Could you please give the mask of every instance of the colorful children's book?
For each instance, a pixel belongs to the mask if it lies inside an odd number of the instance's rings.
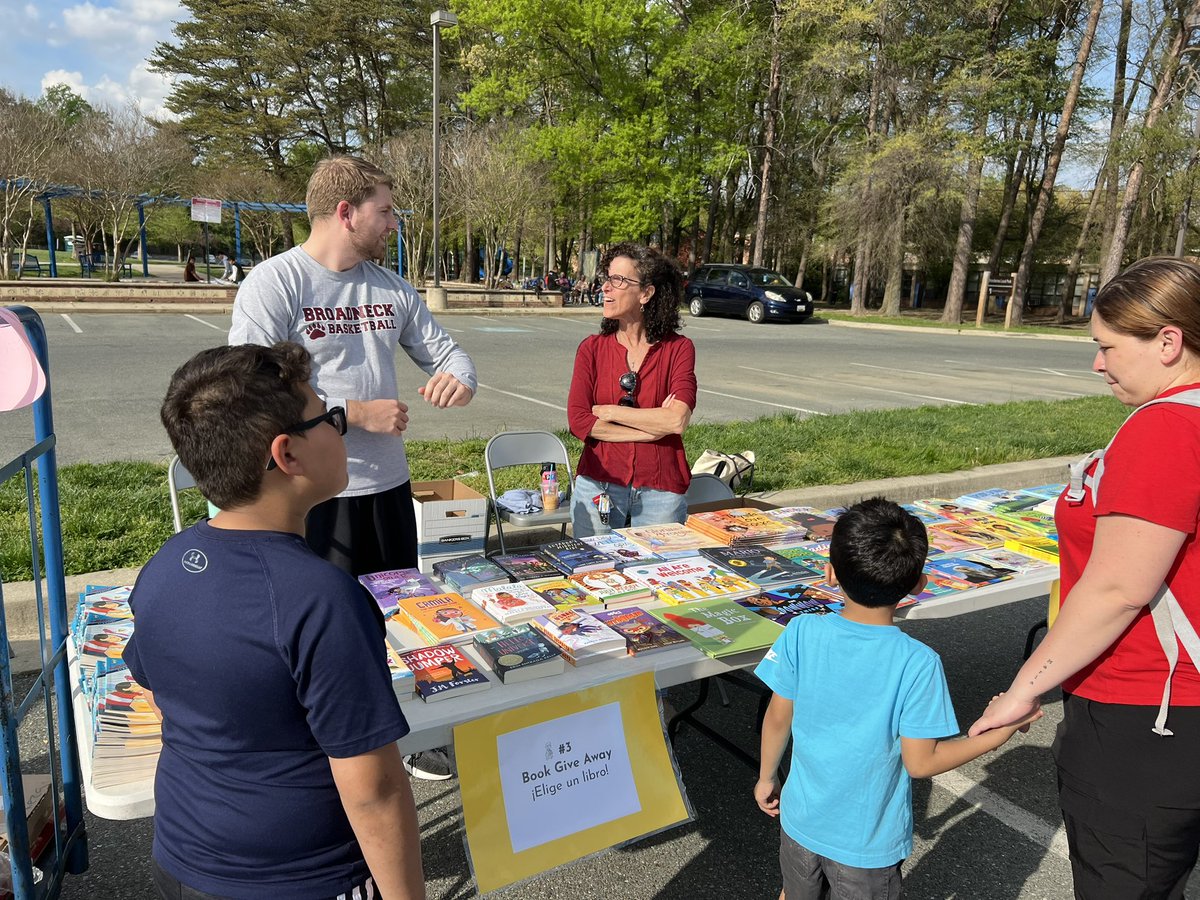
[[[812,507],[802,506],[780,507],[773,512],[787,517],[805,531],[803,536],[805,540],[825,540],[831,537],[836,518],[828,515],[823,511]]]
[[[536,551],[517,553],[493,556],[493,561],[507,572],[515,581],[525,581],[559,576],[563,574],[543,556]]]
[[[472,592],[471,600],[504,625],[516,625],[527,621],[538,615],[543,615],[554,611],[556,607],[545,599],[524,583],[514,583],[478,588]]]
[[[477,692],[489,688],[491,683],[484,674],[452,644],[442,644],[413,650],[400,654],[401,660],[414,673],[416,694],[428,702]]]
[[[470,640],[475,633],[499,627],[500,623],[487,613],[457,593],[443,593],[427,597],[407,598],[399,599],[397,612],[387,619],[390,634],[395,624],[406,625],[416,632],[430,646],[442,643],[462,643]],[[399,634],[395,640],[402,643],[405,637]]]
[[[399,699],[404,700],[412,697],[415,689],[415,679],[413,673],[401,660],[398,652],[385,642],[385,650],[394,688]]]
[[[992,549],[1003,545],[1004,537],[997,536],[988,531],[983,525],[974,520],[970,521],[961,520],[957,523],[938,527],[934,529],[943,535],[952,535],[983,549]]]
[[[621,606],[653,599],[653,591],[642,581],[632,576],[628,569],[583,573],[570,576],[569,580],[586,593],[588,604],[601,604],[607,607]]]
[[[1012,511],[1035,506],[1045,498],[1030,494],[1022,490],[993,488],[965,494],[956,498],[953,502],[961,506],[972,508],[985,512],[1003,508],[1004,511]]]
[[[686,638],[638,606],[632,606],[617,610],[608,610],[595,613],[596,618],[623,636],[627,643],[629,654],[638,655],[686,644]]]
[[[1020,574],[1024,574],[1050,568],[1051,564],[1043,560],[1034,558],[1005,548],[999,548],[969,554],[965,554],[965,558],[981,562],[987,565],[1009,568]]]
[[[984,563],[965,556],[955,557],[951,556],[927,560],[925,571],[931,574],[938,574],[950,579],[958,580],[969,586],[979,586],[1009,579],[1017,573],[1015,569]]]
[[[548,615],[535,618],[531,624],[564,652],[568,661],[577,666],[616,656],[626,656],[627,647],[625,638],[588,613],[576,608],[555,611]]]
[[[746,507],[693,513],[687,517],[687,527],[711,538],[722,546],[741,546],[766,543],[790,541],[805,537],[804,527],[796,524],[784,516],[773,515],[771,511],[764,511]]]
[[[948,578],[936,573],[931,574],[926,572],[926,584],[922,591],[918,593],[912,601],[917,603],[963,590],[968,589],[970,585],[956,579]],[[905,603],[900,606],[909,604]]]
[[[720,542],[678,523],[658,524],[616,529],[617,533],[654,554],[665,559],[670,559],[696,555],[701,548],[719,546]]]
[[[649,550],[615,532],[611,532],[606,534],[583,537],[579,539],[608,556],[614,561],[617,568],[622,568],[627,565],[646,564],[664,561],[662,557],[656,555]]]
[[[562,651],[544,635],[527,624],[514,627],[505,627],[475,636],[474,643],[493,671],[505,683],[516,683],[561,673],[565,667]]]
[[[794,565],[806,570],[811,578],[824,578],[825,568],[829,558],[814,552],[805,544],[787,546],[772,546],[772,551],[787,559]]]
[[[448,587],[461,594],[468,594],[476,588],[495,584],[506,583],[511,580],[507,572],[480,554],[475,554],[438,561],[433,564],[433,570]]]
[[[442,592],[430,578],[415,568],[388,570],[359,576],[358,580],[372,595],[386,616],[395,611],[399,599],[403,597],[428,596]]]
[[[924,508],[916,504],[901,504],[902,508],[911,514],[928,527],[936,525],[950,524],[955,520],[947,516],[941,515]]]
[[[799,615],[812,614],[822,615],[836,612],[845,607],[843,603],[831,600],[824,592],[812,591],[801,585],[767,591],[760,595],[736,600],[738,604],[781,626],[786,626],[787,622]]]
[[[1052,539],[1032,536],[1018,540],[1008,540],[1003,544],[1006,549],[1056,565],[1059,563],[1058,542]]]
[[[672,607],[653,610],[652,614],[679,632],[703,652],[714,658],[770,647],[782,632],[781,626],[741,606],[732,599],[713,599],[684,603]]]
[[[705,557],[699,555],[648,566],[637,566],[626,568],[625,573],[648,585],[663,602],[674,604],[703,599],[718,598],[734,599],[759,593],[758,586]]]
[[[573,538],[567,538],[542,545],[539,550],[542,556],[561,573],[567,575],[616,568],[615,561],[607,555],[581,540]]]
[[[560,577],[526,582],[527,586],[531,588],[541,597],[557,609],[584,604],[590,604],[596,602],[581,586],[568,578]]]
[[[970,518],[977,514],[979,510],[960,505],[951,500],[938,498],[915,500],[915,505],[947,518],[958,519],[965,517]]]
[[[928,545],[928,551],[930,556],[949,554],[956,554],[984,549],[983,545],[952,532],[942,530],[951,526],[935,526],[927,529]]]
[[[722,547],[704,549],[701,554],[737,575],[750,581],[760,588],[766,589],[796,584],[814,578],[814,573],[806,566],[798,564],[771,550],[760,547]]]

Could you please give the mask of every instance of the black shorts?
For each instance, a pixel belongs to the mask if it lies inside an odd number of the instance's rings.
[[[1157,707],[1100,703],[1065,693],[1063,718],[1053,746],[1058,769],[1059,796],[1069,845],[1076,897],[1082,900],[1181,899],[1200,847],[1200,707],[1171,707],[1168,725],[1175,735],[1167,737],[1152,733]]]
[[[354,576],[398,568],[412,568],[417,566],[417,531],[410,481],[376,494],[351,497],[335,497],[313,508],[308,515],[306,526],[306,541],[313,551]]]

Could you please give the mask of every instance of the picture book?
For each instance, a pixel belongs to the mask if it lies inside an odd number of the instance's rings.
[[[788,560],[794,565],[806,570],[811,578],[819,578],[824,576],[825,568],[828,558],[813,551],[805,544],[800,545],[772,546],[772,551]]]
[[[804,536],[803,529],[785,517],[773,515],[769,512],[746,507],[693,513],[687,517],[687,527],[725,546],[768,543],[794,539]]]
[[[967,507],[986,512],[1003,507],[1008,511],[1036,506],[1043,498],[1028,494],[1022,490],[995,488],[970,493],[959,496],[953,502],[961,506]]]
[[[811,540],[825,540],[831,537],[836,518],[816,508],[803,506],[781,507],[773,512],[786,517],[797,524],[804,532],[804,539]]]
[[[1047,538],[1030,536],[1019,540],[1006,540],[1003,548],[1053,564],[1058,565],[1059,560],[1057,540]]]
[[[901,504],[902,508],[911,514],[928,527],[936,525],[949,524],[956,520],[947,516],[941,515],[924,508],[914,503],[908,504]]]
[[[116,622],[85,626],[80,633],[81,643],[76,647],[81,670],[93,669],[100,660],[119,660],[129,637],[133,632],[133,624]]]
[[[369,591],[384,613],[388,615],[395,611],[398,601],[402,597],[430,596],[441,592],[429,577],[415,568],[402,569],[388,570],[359,576],[358,581]]]
[[[1062,493],[1066,486],[1065,483],[1055,483],[1036,486],[1023,489],[1025,493],[1034,494],[1041,497],[1045,500],[1057,500]]]
[[[1006,580],[1017,574],[1015,569],[989,564],[962,556],[960,557],[945,557],[928,560],[925,569],[927,573],[940,575],[963,582],[970,586],[978,586]]]
[[[771,588],[795,584],[815,578],[814,574],[808,567],[796,563],[769,549],[758,547],[723,547],[703,549],[702,555],[737,575],[750,581],[760,588]]]
[[[401,660],[398,652],[385,643],[385,650],[389,669],[394,687],[399,698],[404,699],[411,697],[415,689],[415,681],[413,673]]]
[[[543,556],[536,551],[525,552],[493,556],[493,561],[508,573],[514,580],[523,581],[543,578],[556,577],[562,573]]]
[[[615,568],[616,564],[612,558],[581,540],[573,538],[567,538],[542,545],[539,550],[542,556],[561,573],[566,575]]]
[[[991,516],[992,519],[1010,523],[1028,532],[1057,540],[1057,528],[1052,511],[1048,514],[1031,509],[1016,513],[996,513]]]
[[[562,651],[544,635],[527,624],[514,627],[504,627],[474,637],[474,643],[495,674],[505,683],[515,683],[561,673],[565,667]]]
[[[132,622],[133,614],[128,599],[132,589],[128,587],[102,589],[82,594],[79,601],[71,627],[71,632],[78,644],[82,643],[81,636],[84,628],[97,625]]]
[[[507,572],[479,553],[435,562],[432,570],[442,579],[445,584],[456,592],[469,594],[474,588],[511,581]]]
[[[936,573],[932,574],[926,572],[926,586],[913,598],[912,602],[921,602],[970,588],[967,583],[956,579],[948,578]],[[909,604],[905,603],[900,606]]]
[[[485,675],[452,644],[442,644],[429,647],[416,649],[401,654],[401,660],[414,674],[416,694],[428,702],[477,692],[490,687],[490,682]]]
[[[565,577],[527,581],[527,586],[531,588],[541,597],[557,609],[584,604],[591,604],[597,602],[589,596],[582,586]]]
[[[629,567],[624,571],[650,587],[663,602],[674,604],[703,599],[744,597],[758,593],[759,589],[753,582],[736,574],[705,557],[697,555],[653,565]]]
[[[984,549],[992,549],[1003,545],[1004,537],[995,535],[988,531],[985,526],[974,520],[961,520],[956,523],[938,527],[934,529],[944,535],[949,534],[976,545],[976,547]]]
[[[629,569],[600,571],[573,575],[568,580],[585,592],[588,604],[602,604],[606,606],[616,606],[651,599],[654,594],[643,581],[632,576]]]
[[[833,613],[843,608],[844,604],[830,600],[826,594],[807,590],[804,585],[767,591],[760,595],[736,600],[738,604],[766,619],[772,621],[781,626],[786,626],[787,622],[799,615],[812,614],[821,615]]]
[[[977,514],[979,510],[963,506],[951,500],[938,498],[915,500],[915,505],[947,518],[954,519],[965,517],[971,517]]]
[[[577,666],[607,658],[626,655],[627,647],[625,638],[591,615],[577,608],[560,610],[548,615],[535,618],[530,624],[562,650],[568,661]]]
[[[610,557],[615,562],[617,569],[628,565],[654,563],[663,561],[663,557],[656,555],[646,548],[615,532],[606,534],[583,537],[579,539]]]
[[[942,530],[948,526],[935,526],[927,529],[928,545],[929,556],[954,554],[985,549],[981,544],[955,533]]]
[[[686,639],[673,629],[638,606],[632,606],[617,610],[611,610],[594,613],[596,618],[624,637],[631,655],[639,655],[686,644]]]
[[[538,615],[554,612],[555,606],[539,595],[525,583],[517,582],[508,584],[490,586],[476,589],[472,592],[471,600],[504,625],[516,625],[527,621]]]
[[[661,558],[668,559],[694,555],[703,547],[719,546],[719,542],[686,526],[675,523],[657,525],[648,525],[617,529],[616,532]]]
[[[461,643],[470,640],[475,633],[497,627],[501,624],[487,613],[457,593],[443,593],[427,597],[403,598],[398,601],[398,610],[386,621],[390,624],[398,620],[412,628],[430,646],[442,643]]]
[[[781,626],[741,606],[733,600],[720,598],[683,603],[673,607],[653,610],[652,614],[676,630],[707,655],[716,658],[769,647],[782,632]]]
[[[1009,568],[1021,575],[1052,567],[1050,563],[1004,548],[998,548],[963,555],[968,559],[981,562],[988,565]]]

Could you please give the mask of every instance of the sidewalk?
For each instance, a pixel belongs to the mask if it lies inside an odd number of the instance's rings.
[[[979,467],[954,473],[904,477],[829,486],[760,493],[749,495],[777,506],[807,505],[822,509],[848,505],[866,497],[882,495],[899,502],[908,502],[925,497],[943,497],[949,499],[968,493],[993,487],[1020,488],[1065,481],[1071,456]],[[38,668],[36,595],[34,582],[11,582],[1,586],[5,619],[15,653],[13,664],[14,672],[28,672]],[[68,607],[87,585],[128,585],[136,580],[140,567],[66,576],[65,582]],[[511,532],[520,536],[522,545],[553,539],[558,535],[558,528],[539,531]],[[493,530],[488,550],[498,550],[498,540]]]

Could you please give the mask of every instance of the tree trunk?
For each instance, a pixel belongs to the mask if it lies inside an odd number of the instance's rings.
[[[1048,155],[1035,207],[1030,222],[1014,281],[1010,322],[1014,325],[1021,325],[1023,305],[1030,279],[1034,255],[1048,208],[1069,130],[1075,106],[1078,100],[1083,78],[1104,0],[1092,0],[1085,32],[1078,51],[1054,140]]]
[[[1109,252],[1101,262],[1100,287],[1104,286],[1120,269],[1133,213],[1138,202],[1141,183],[1144,173],[1146,152],[1144,146],[1139,149],[1138,156],[1130,170],[1123,199],[1116,220]],[[1143,132],[1151,132],[1166,107],[1172,91],[1176,72],[1191,30],[1190,26],[1200,9],[1200,0],[1192,0],[1181,20],[1163,60],[1162,72],[1144,119]]]
[[[1120,162],[1119,149],[1127,116],[1126,97],[1126,79],[1128,48],[1132,19],[1132,0],[1122,0],[1117,44],[1114,59],[1114,77],[1111,106],[1110,131],[1105,163],[1101,170],[1104,202],[1102,217],[1102,234],[1100,258],[1106,259],[1111,242],[1118,206]],[[1157,36],[1152,45],[1157,43]]]
[[[987,270],[994,275],[998,272],[1010,225],[1012,215],[1032,150],[1032,144],[1035,127],[1036,116],[1031,112],[1026,124],[1024,139],[1014,159],[1010,160],[1007,170],[1001,212],[994,241],[989,257]]]
[[[478,284],[478,265],[476,259],[476,247],[474,230],[471,215],[465,214],[463,224],[465,249],[464,254],[464,268],[466,272],[465,283],[470,284]]]
[[[960,224],[953,259],[953,265],[944,308],[940,321],[958,324],[961,320],[967,279],[971,260],[974,231],[984,159],[984,151],[978,150],[972,155],[967,175],[967,181],[960,213]],[[979,114],[974,132],[974,139],[981,144],[986,137],[987,113]]]
[[[720,204],[720,187],[715,181],[710,184],[710,194],[707,225],[705,231],[702,251],[697,262],[702,265],[708,262],[712,255],[713,238],[717,227],[717,220]]]
[[[871,263],[871,249],[868,242],[864,237],[857,246],[853,265],[854,269],[850,290],[850,311],[852,315],[859,316],[865,315],[870,284],[869,270]]]
[[[1056,318],[1056,323],[1063,323],[1068,315],[1072,315],[1074,295],[1084,250],[1094,216],[1099,206],[1099,200],[1103,193],[1104,183],[1099,179],[1094,186],[1085,219],[1077,238],[1074,250],[1067,269],[1064,293]]]
[[[771,169],[776,150],[776,127],[781,87],[781,61],[780,40],[781,12],[778,0],[772,3],[771,41],[772,49],[769,84],[765,116],[765,136],[761,169],[759,203],[755,231],[753,266],[763,266],[764,250],[767,239],[767,222],[771,191]]]
[[[725,194],[725,213],[723,225],[722,246],[722,257],[733,262],[741,261],[735,257],[735,238],[737,230],[736,215],[736,192],[740,166],[733,166],[726,177]]]
[[[882,316],[899,316],[901,308],[904,251],[904,227],[906,211],[901,211],[899,225],[896,229],[892,244],[889,249],[888,270],[883,300],[880,312]]]

